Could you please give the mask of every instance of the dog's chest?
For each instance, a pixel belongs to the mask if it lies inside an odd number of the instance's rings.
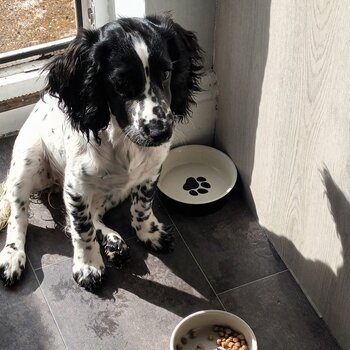
[[[141,183],[158,175],[160,168],[168,153],[169,147],[168,145],[152,148],[142,148],[129,143],[128,145],[119,145],[121,147],[101,149],[98,156],[94,157],[94,161],[89,164],[94,164],[90,169],[86,169],[83,175],[86,181],[90,181],[102,191],[121,190],[128,190]]]

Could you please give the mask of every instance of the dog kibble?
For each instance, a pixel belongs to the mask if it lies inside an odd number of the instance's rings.
[[[216,344],[220,346],[222,349],[229,350],[249,350],[247,344],[246,346],[246,341],[244,335],[236,332],[230,328],[216,325],[214,325],[213,330],[218,334],[218,338],[216,340]]]
[[[244,350],[249,350],[246,340],[243,334],[241,334],[230,328],[226,326],[214,325],[210,328],[198,329],[192,329],[187,332],[181,339],[181,344],[176,345],[176,350]],[[198,343],[198,339],[203,340],[203,343]],[[213,345],[209,345],[208,341],[213,343]],[[198,338],[197,341],[194,339]]]

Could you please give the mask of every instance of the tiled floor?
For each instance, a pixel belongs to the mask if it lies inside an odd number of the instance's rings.
[[[315,313],[261,229],[235,190],[223,208],[212,214],[200,217],[189,217],[165,208],[158,198],[155,204],[155,211],[165,222],[174,226],[176,241],[174,252],[165,255],[149,252],[130,232],[128,202],[106,214],[105,220],[108,225],[118,230],[127,241],[131,249],[131,259],[126,267],[120,271],[109,265],[104,288],[97,294],[90,294],[76,285],[71,276],[72,249],[69,239],[60,227],[64,224],[60,196],[55,195],[47,206],[35,200],[31,205],[31,213],[26,246],[28,261],[23,278],[15,287],[8,289],[0,286],[0,349],[72,349],[139,350],[168,349],[169,338],[173,328],[183,317],[196,310],[216,308],[223,309],[236,313],[247,321],[256,333],[260,350],[283,349],[328,350],[339,349],[322,320]],[[0,181],[4,178],[8,166],[13,139],[0,140]],[[0,249],[5,245],[5,232],[0,232]]]

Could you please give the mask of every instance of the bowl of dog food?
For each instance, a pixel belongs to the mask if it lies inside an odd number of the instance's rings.
[[[215,148],[203,145],[185,145],[170,150],[169,154],[162,166],[162,170],[158,182],[158,187],[162,195],[169,204],[189,214],[195,213],[204,214],[213,210],[221,206],[227,196],[233,188],[237,179],[237,170],[233,162],[228,155]]]
[[[185,318],[177,325],[172,333],[170,341],[170,350],[258,350],[255,334],[247,323],[239,317],[231,313],[219,310],[205,310],[191,314]]]

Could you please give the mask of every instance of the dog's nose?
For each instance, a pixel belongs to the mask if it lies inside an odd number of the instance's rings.
[[[148,126],[146,133],[148,130],[148,138],[153,142],[158,144],[164,142],[168,141],[171,138],[172,134],[172,123],[168,122],[169,121],[157,120],[152,120],[148,125]]]
[[[172,129],[170,125],[166,123],[164,123],[162,128],[158,126],[155,128],[151,128],[150,130],[149,137],[152,141],[156,143],[160,143],[168,141],[172,135]]]

